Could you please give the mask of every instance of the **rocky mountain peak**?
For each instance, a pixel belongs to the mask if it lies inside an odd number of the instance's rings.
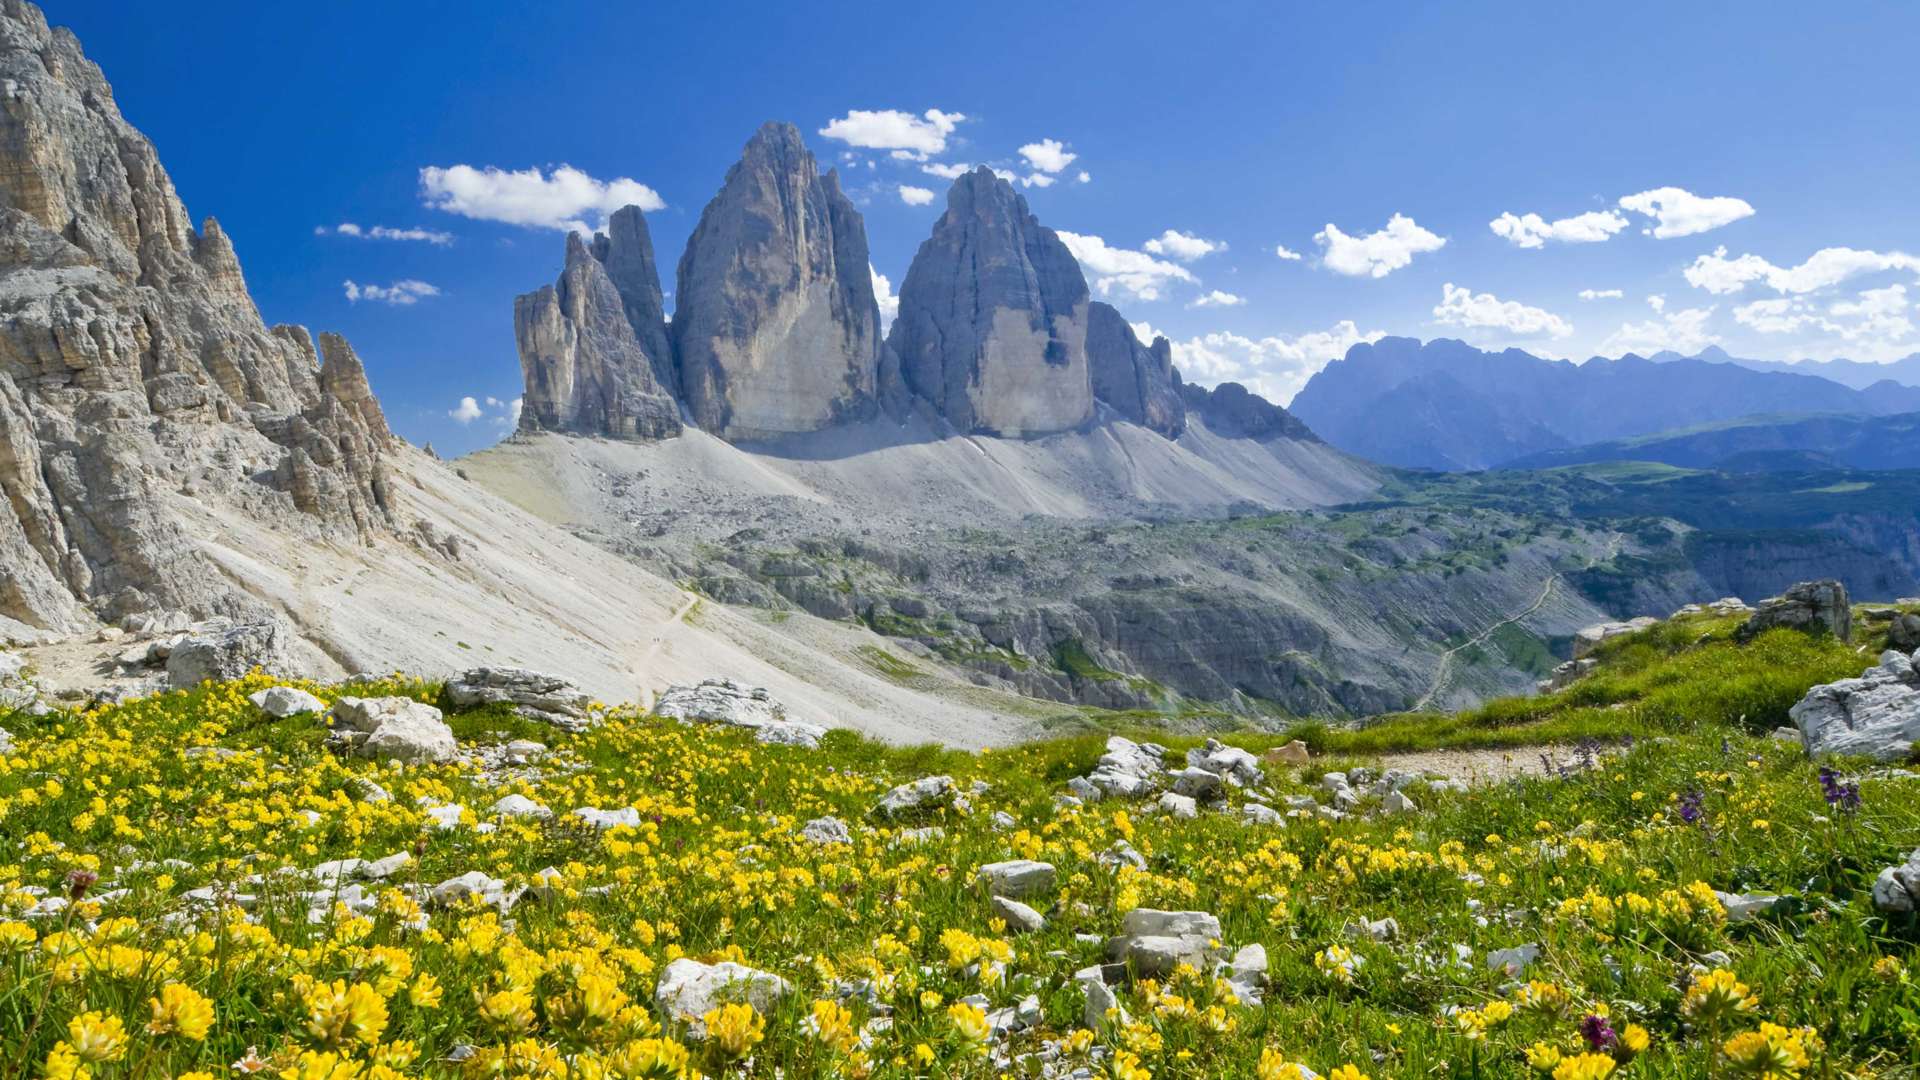
[[[229,613],[249,604],[185,539],[174,498],[226,498],[310,532],[362,537],[392,526],[382,456],[391,437],[357,359],[340,341],[327,371],[303,329],[265,326],[249,296],[232,240],[213,218],[195,231],[151,143],[121,117],[105,78],[69,31],[50,28],[38,8],[21,0],[0,1],[0,407],[0,625],[60,629],[156,608]]]
[[[769,122],[751,138],[714,199],[706,207],[678,265],[675,314],[671,327],[682,395],[697,425],[730,440],[751,440],[813,430],[873,413],[883,346],[862,218],[831,173],[822,175],[796,127]]]
[[[1173,366],[1170,341],[1156,336],[1151,346],[1142,346],[1132,328],[1118,310],[1104,302],[1090,303],[1087,344],[1093,395],[1130,420],[1170,438],[1177,438],[1186,428],[1186,404],[1181,392],[1181,381]]]
[[[948,207],[916,254],[900,289],[900,309],[889,339],[908,387],[964,432],[1018,436],[1038,435],[1077,428],[1092,418],[1093,394],[1086,351],[1089,292],[1076,260],[1054,232],[1041,225],[1011,185],[984,166],[958,177],[948,193]]]
[[[523,431],[554,431],[635,439],[671,438],[682,431],[679,410],[663,373],[671,370],[657,277],[653,272],[652,246],[643,218],[637,208],[629,207],[615,214],[609,230],[589,243],[574,231],[566,235],[564,267],[557,283],[515,299],[515,333],[526,386],[519,425]],[[616,267],[627,287],[621,288],[614,275]]]

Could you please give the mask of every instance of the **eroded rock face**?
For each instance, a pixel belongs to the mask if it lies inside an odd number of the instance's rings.
[[[1850,602],[1845,586],[1835,579],[1796,583],[1780,595],[1761,602],[1746,622],[1736,630],[1736,638],[1744,642],[1769,629],[1783,627],[1814,633],[1825,632],[1842,641],[1850,641],[1852,626]]]
[[[1810,755],[1836,754],[1859,755],[1890,761],[1903,760],[1911,756],[1920,737],[1920,668],[1916,668],[1914,657],[1893,650],[1883,654],[1879,664],[1859,677],[1813,687],[1789,712]]]
[[[900,309],[889,338],[907,387],[963,432],[1012,436],[1033,436],[1074,429],[1092,419],[1094,394],[1086,354],[1090,295],[1076,260],[1054,232],[1042,226],[1010,185],[984,166],[960,177],[949,191],[947,209],[917,253],[900,289]]]
[[[253,606],[207,563],[179,528],[174,499],[224,497],[314,534],[361,540],[392,526],[383,453],[390,436],[357,358],[339,339],[323,339],[324,366],[306,330],[265,325],[249,297],[232,241],[210,217],[196,230],[149,142],[120,116],[109,85],[69,31],[49,28],[40,10],[21,0],[0,4],[0,293],[0,556],[0,620],[56,631],[160,607],[239,615]]]
[[[792,124],[768,123],[756,133],[703,214],[678,265],[675,314],[671,325],[682,397],[696,425],[732,441],[763,439],[821,428],[873,413],[883,347],[863,221],[831,171],[823,175]]]
[[[1151,346],[1144,346],[1120,312],[1110,305],[1098,301],[1090,303],[1086,345],[1093,395],[1130,420],[1170,438],[1177,438],[1186,428],[1186,403],[1182,394],[1180,378],[1172,366],[1171,345],[1165,337],[1156,337]]]
[[[566,237],[566,265],[557,283],[515,299],[515,333],[526,386],[520,422],[522,431],[552,431],[630,439],[655,439],[676,436],[682,431],[679,409],[663,376],[671,364],[662,318],[657,277],[647,284],[653,269],[651,244],[638,209],[629,207],[614,215],[613,234],[597,236],[591,251],[575,232]],[[611,273],[617,268],[626,287],[620,288]]]

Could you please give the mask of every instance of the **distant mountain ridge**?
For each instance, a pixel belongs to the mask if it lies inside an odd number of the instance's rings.
[[[1290,405],[1291,412],[1332,446],[1387,465],[1448,471],[1484,469],[1539,454],[1762,414],[1817,413],[1870,416],[1920,411],[1920,389],[1883,381],[1861,390],[1809,374],[1753,370],[1736,363],[1699,358],[1596,358],[1580,364],[1544,359],[1518,349],[1490,353],[1457,340],[1391,337],[1354,346],[1347,355],[1316,374]]]
[[[1821,377],[1855,389],[1866,389],[1884,381],[1910,387],[1920,387],[1920,352],[1886,363],[1844,359],[1785,361],[1748,359],[1733,356],[1716,346],[1710,346],[1690,358],[1670,351],[1657,354],[1651,359],[1661,362],[1678,359],[1697,359],[1734,365],[1756,371],[1779,372]]]
[[[1841,468],[1867,470],[1920,468],[1920,412],[1880,417],[1836,415],[1751,417],[1720,424],[1534,454],[1507,463],[1504,467],[1517,469],[1544,468],[1611,461],[1646,461],[1691,468],[1738,472],[1808,471]]]

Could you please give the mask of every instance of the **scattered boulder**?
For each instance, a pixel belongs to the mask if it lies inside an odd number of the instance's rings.
[[[709,965],[683,956],[667,965],[659,978],[655,992],[656,1007],[668,1018],[686,1022],[691,1038],[704,1039],[706,1034],[702,1016],[722,1004],[742,1001],[764,1015],[791,991],[790,985],[779,976],[729,961]]]
[[[1190,766],[1171,774],[1173,792],[1198,801],[1209,801],[1225,798],[1225,785],[1219,774],[1200,767]]]
[[[1280,747],[1270,749],[1262,756],[1270,764],[1300,765],[1309,763],[1311,759],[1310,749],[1303,741],[1295,739]]]
[[[1285,816],[1273,808],[1262,803],[1249,802],[1241,807],[1240,813],[1243,822],[1248,825],[1285,825]]]
[[[221,681],[238,679],[257,669],[270,674],[286,674],[292,665],[287,651],[289,634],[278,619],[263,619],[187,636],[171,646],[165,661],[169,685],[178,688],[189,688],[209,680]]]
[[[1383,799],[1381,806],[1382,812],[1389,814],[1403,814],[1418,811],[1418,805],[1409,797],[1400,791],[1395,790],[1387,793]]]
[[[1209,737],[1203,747],[1188,751],[1187,758],[1189,767],[1203,769],[1236,786],[1250,787],[1264,783],[1264,774],[1255,755],[1246,750],[1226,745]]]
[[[547,807],[526,796],[516,793],[507,795],[496,801],[490,809],[490,813],[496,816],[521,819],[546,820],[553,817],[552,811]]]
[[[1889,622],[1887,631],[1889,648],[1911,652],[1920,649],[1920,614],[1908,613],[1898,613]]]
[[[1890,650],[1882,655],[1881,662],[1858,678],[1815,686],[1789,712],[1810,755],[1829,754],[1863,755],[1886,761],[1904,760],[1912,754],[1916,740],[1920,740],[1920,673],[1912,656]]]
[[[564,678],[516,667],[476,667],[445,686],[448,698],[455,706],[466,708],[494,704],[511,704],[523,715],[568,730],[580,730],[588,725],[590,696]]]
[[[851,844],[852,838],[847,825],[838,818],[829,816],[812,820],[806,823],[801,832],[802,837],[816,844]]]
[[[1538,683],[1538,690],[1543,693],[1551,693],[1563,689],[1577,681],[1596,668],[1599,662],[1590,656],[1563,662],[1552,669],[1548,678]]]
[[[1044,930],[1046,923],[1045,917],[1033,908],[1010,897],[995,894],[990,901],[994,915],[1004,921],[1010,932],[1032,933]]]
[[[1162,794],[1156,805],[1161,811],[1178,820],[1194,820],[1199,816],[1198,804],[1194,798],[1173,792],[1167,792]]]
[[[940,775],[927,777],[897,786],[885,794],[874,808],[873,813],[880,818],[895,819],[955,806],[964,802],[951,776]]]
[[[451,761],[459,754],[453,731],[446,724],[439,709],[404,697],[361,698],[345,696],[336,702],[332,711],[332,734],[330,742],[360,757],[413,763]]]
[[[1085,1001],[1082,1020],[1083,1026],[1091,1030],[1100,1030],[1107,1026],[1109,1013],[1114,1013],[1113,1021],[1116,1026],[1123,1026],[1129,1023],[1129,1017],[1108,985],[1104,968],[1098,964],[1076,972],[1075,981],[1081,985],[1085,993]]]
[[[1167,911],[1141,908],[1128,912],[1122,919],[1122,934],[1108,940],[1107,949],[1108,960],[1124,964],[1134,977],[1163,978],[1185,963],[1205,972],[1218,949],[1220,927],[1217,918],[1209,913],[1190,911]]]
[[[1920,849],[1915,849],[1902,864],[1884,868],[1878,876],[1872,890],[1873,903],[1879,910],[1890,913],[1912,913],[1920,908]]]
[[[981,865],[975,875],[992,896],[1020,899],[1051,891],[1056,881],[1056,871],[1052,864],[1030,860],[1012,860]]]
[[[306,691],[290,687],[274,687],[253,693],[248,700],[268,716],[278,719],[304,714],[316,714],[325,712],[328,708],[322,700]]]
[[[1731,923],[1744,922],[1771,911],[1783,901],[1784,897],[1774,894],[1755,893],[1733,894],[1716,891],[1715,895],[1725,910],[1727,921]]]
[[[606,810],[590,807],[581,807],[574,810],[573,815],[599,830],[604,830],[619,827],[638,828],[641,819],[637,808],[627,807],[614,810]]]
[[[1605,641],[1615,637],[1640,631],[1656,625],[1658,620],[1648,615],[1630,620],[1600,623],[1583,628],[1576,632],[1573,643],[1573,656],[1576,660],[1586,657]]]
[[[479,871],[470,871],[442,882],[431,889],[430,896],[436,906],[445,907],[456,906],[473,898],[478,897],[490,903],[496,902],[506,894],[506,884]]]
[[[1487,955],[1487,966],[1489,970],[1502,972],[1512,979],[1522,975],[1542,953],[1540,945],[1530,943],[1504,949],[1494,950]]]
[[[1745,642],[1767,630],[1782,627],[1810,632],[1827,632],[1840,641],[1851,641],[1851,608],[1847,592],[1843,584],[1835,579],[1797,583],[1780,595],[1761,602],[1750,617],[1736,630],[1735,639]]]
[[[1094,769],[1085,779],[1086,783],[1101,793],[1117,797],[1141,797],[1153,791],[1165,769],[1166,747],[1151,743],[1137,743],[1119,736],[1113,736],[1108,739],[1105,752]]]
[[[711,678],[694,685],[673,685],[656,700],[653,711],[656,715],[686,721],[707,722],[752,729],[760,742],[815,748],[828,729],[790,717],[785,707],[764,688],[747,688],[729,679]]]
[[[1255,1008],[1260,1007],[1263,1003],[1264,992],[1268,984],[1269,961],[1264,946],[1257,943],[1244,946],[1234,954],[1228,966],[1228,980],[1241,1004]]]

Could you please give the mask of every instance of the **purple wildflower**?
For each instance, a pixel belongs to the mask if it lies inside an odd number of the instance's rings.
[[[1611,1049],[1617,1041],[1617,1035],[1612,1027],[1608,1018],[1595,1014],[1588,1014],[1582,1020],[1580,1030],[1582,1037],[1593,1052],[1605,1052]]]
[[[1679,816],[1688,824],[1696,824],[1704,818],[1703,793],[1697,790],[1692,790],[1682,794],[1678,808]]]
[[[1840,774],[1831,768],[1823,766],[1818,773],[1824,799],[1828,805],[1846,813],[1852,813],[1858,809],[1862,801],[1857,781],[1842,781]]]

